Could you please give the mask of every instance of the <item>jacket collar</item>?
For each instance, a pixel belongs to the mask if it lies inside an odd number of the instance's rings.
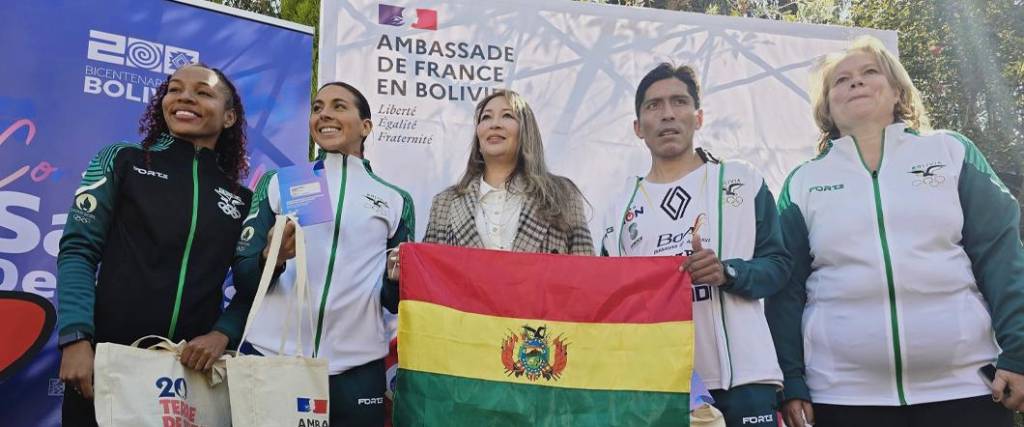
[[[896,122],[887,126],[883,130],[883,153],[892,148],[891,145],[898,142],[906,133],[912,133],[912,130],[903,122]],[[839,150],[845,155],[851,155],[860,160],[860,155],[855,138],[849,135],[829,141],[829,146]]]
[[[546,221],[538,221],[537,204],[535,199],[527,196],[523,201],[523,205],[517,225],[517,231],[511,247],[512,252],[536,252],[540,249],[536,238],[529,236],[546,236],[549,225]],[[465,192],[458,197],[456,203],[469,215],[462,215],[460,222],[452,225],[457,229],[468,230],[468,241],[464,242],[468,247],[481,248],[485,247],[476,225],[475,218],[479,203],[480,191],[480,179],[475,179],[470,181]],[[518,182],[513,182],[513,189],[522,188],[522,184]],[[530,232],[523,232],[524,229],[530,229]]]

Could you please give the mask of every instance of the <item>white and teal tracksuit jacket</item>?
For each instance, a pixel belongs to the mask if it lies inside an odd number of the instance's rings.
[[[949,400],[990,394],[977,372],[980,366],[997,361],[998,368],[1024,373],[1024,251],[1019,237],[1019,206],[974,144],[958,133],[940,132],[921,135],[898,122],[885,128],[879,170],[873,173],[864,165],[855,140],[849,136],[830,142],[822,154],[791,172],[778,201],[785,242],[794,260],[791,280],[779,294],[767,300],[766,308],[785,377],[785,398],[798,398],[826,404],[896,406]]]
[[[695,327],[714,329],[718,346],[719,362],[716,371],[702,376],[719,378],[721,388],[727,390],[737,386],[756,383],[782,385],[782,376],[760,298],[773,294],[784,285],[789,269],[789,256],[784,247],[774,200],[761,175],[747,162],[729,160],[708,162],[710,179],[705,183],[711,204],[704,227],[706,237],[711,237],[711,246],[722,261],[735,270],[735,278],[731,284],[712,288],[712,309],[714,325],[699,325]],[[633,176],[616,193],[616,202],[602,216],[604,230],[600,253],[604,256],[629,256],[629,252],[622,244],[633,230],[622,230],[637,222],[629,222],[642,178]]]
[[[406,192],[376,176],[366,160],[341,154],[323,152],[315,167],[324,169],[332,208],[333,221],[307,226],[305,230],[310,307],[313,311],[315,326],[302,322],[304,354],[328,359],[330,375],[334,375],[387,356],[390,337],[385,328],[382,307],[396,313],[399,295],[397,284],[385,279],[386,250],[414,238],[414,211],[411,197]],[[234,272],[236,287],[242,286],[240,292],[255,292],[261,275],[260,257],[276,215],[281,212],[280,184],[275,170],[264,175],[257,186],[249,216],[245,220]],[[284,354],[294,354],[298,344],[293,333],[285,334],[286,316],[290,296],[294,293],[296,266],[293,259],[288,261],[285,269],[267,294],[262,308],[254,320],[247,341],[263,354],[277,354],[283,334],[287,335]]]

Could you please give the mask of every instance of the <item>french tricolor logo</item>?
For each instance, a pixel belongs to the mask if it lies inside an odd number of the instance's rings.
[[[438,19],[436,10],[419,8],[415,8],[416,18],[416,22],[409,25],[405,15],[405,7],[389,5],[381,3],[378,6],[378,24],[401,27],[408,26],[416,29],[437,30]]]
[[[297,398],[297,412],[303,413],[326,414],[328,407],[328,400],[324,399]]]

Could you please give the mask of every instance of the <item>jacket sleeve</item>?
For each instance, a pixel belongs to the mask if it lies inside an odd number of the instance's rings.
[[[784,376],[784,388],[782,392],[784,400],[796,399],[811,401],[810,392],[805,380],[805,371],[802,326],[802,319],[807,297],[806,290],[806,281],[811,271],[811,257],[808,238],[808,230],[800,207],[791,201],[789,190],[790,182],[796,170],[787,179],[778,201],[779,219],[784,246],[791,256],[791,267],[789,280],[784,282],[781,290],[765,299],[765,313],[777,353],[780,367]]]
[[[387,240],[387,250],[396,249],[401,243],[414,241],[415,231],[415,214],[413,201],[410,195],[404,191],[400,191],[403,202],[403,210],[395,233]],[[392,313],[397,313],[400,296],[399,283],[389,279],[387,269],[385,269],[380,297],[382,306]]]
[[[255,288],[249,289],[246,284],[240,283],[233,266],[231,273],[231,281],[235,290],[235,294],[215,324],[212,329],[221,332],[229,338],[228,348],[236,348],[241,337],[247,316],[250,310],[255,292]],[[239,246],[247,238],[249,232],[245,231],[246,224],[243,219],[243,230],[238,242]],[[255,199],[250,196],[248,212],[253,212],[252,204]],[[234,265],[237,265],[238,252],[237,245]]]
[[[438,194],[433,198],[430,210],[427,226],[423,240],[424,243],[434,243],[449,244],[446,226],[449,202],[448,190]]]
[[[963,144],[965,151],[958,188],[963,215],[962,244],[971,261],[974,274],[979,288],[989,306],[997,341],[1002,351],[997,362],[997,368],[1024,374],[1024,251],[1020,238],[1020,208],[1017,201],[997,176],[983,155],[971,141],[959,134],[951,134]]]
[[[573,194],[576,200],[570,203],[566,220],[568,228],[566,235],[568,240],[567,245],[569,255],[581,255],[594,256],[594,246],[585,212],[585,208],[589,206],[580,190],[570,180],[566,178],[565,183],[569,190],[568,194]]]
[[[232,341],[239,339],[244,328],[244,324],[260,281],[263,267],[262,252],[267,243],[269,230],[273,227],[276,216],[270,204],[268,193],[272,179],[276,175],[276,171],[269,171],[261,177],[254,192],[247,217],[243,220],[242,231],[237,245],[232,273],[236,293],[228,307],[213,328],[226,334]],[[283,272],[283,268],[275,271],[274,280]]]
[[[753,256],[751,260],[733,259],[722,262],[735,270],[734,282],[720,288],[727,292],[749,299],[761,299],[772,295],[782,288],[789,275],[790,265],[790,256],[783,242],[781,227],[775,201],[764,180],[755,198],[756,235]]]
[[[58,305],[58,332],[62,334],[80,331],[95,337],[94,318],[96,275],[112,220],[117,209],[118,189],[120,181],[117,166],[125,156],[119,156],[128,144],[116,144],[103,149],[92,159],[82,178],[81,185],[76,190],[59,245],[57,261],[58,277],[57,289]]]

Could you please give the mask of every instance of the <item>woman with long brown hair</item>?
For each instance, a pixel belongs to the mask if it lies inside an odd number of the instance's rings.
[[[584,212],[587,204],[581,192],[569,179],[550,173],[545,162],[542,138],[534,114],[524,99],[516,91],[498,90],[486,97],[477,105],[474,118],[476,127],[466,170],[459,182],[437,195],[433,200],[424,242],[524,252],[538,252],[577,255],[593,255],[593,245]]]

